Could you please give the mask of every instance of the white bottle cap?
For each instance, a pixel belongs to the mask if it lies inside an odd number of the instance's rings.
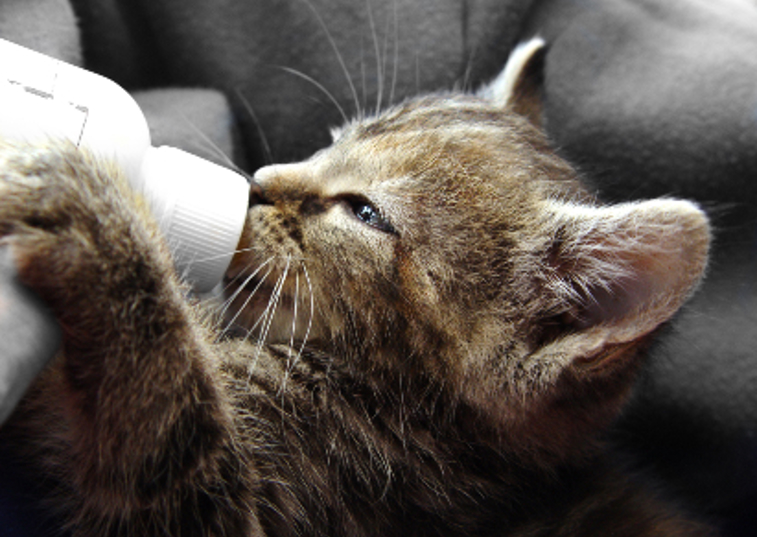
[[[143,191],[172,251],[178,273],[191,284],[198,293],[208,292],[220,282],[238,246],[248,207],[249,184],[243,176],[228,169],[176,148],[163,146],[148,149],[142,162]]]

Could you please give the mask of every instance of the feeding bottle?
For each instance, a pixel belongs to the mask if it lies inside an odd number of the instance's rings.
[[[153,147],[147,122],[140,108],[128,92],[109,79],[17,45],[0,38],[0,138],[28,141],[65,137],[78,147],[120,165],[133,187],[147,199],[173,254],[178,273],[193,285],[197,293],[209,292],[222,278],[239,241],[247,209],[249,187],[246,179],[237,173],[181,150],[165,146]]]

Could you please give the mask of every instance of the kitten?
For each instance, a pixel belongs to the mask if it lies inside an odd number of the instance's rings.
[[[651,334],[675,313],[699,282],[706,263],[709,235],[706,217],[693,204],[670,199],[603,207],[583,189],[574,170],[554,153],[539,130],[512,110],[535,52],[521,61],[523,76],[484,97],[454,94],[422,97],[343,127],[332,146],[302,163],[265,167],[255,175],[244,236],[228,274],[229,312],[223,330],[208,309],[189,298],[172,269],[170,255],[145,207],[116,169],[65,146],[0,145],[0,230],[13,249],[21,278],[52,307],[65,333],[61,353],[28,395],[12,426],[30,459],[57,483],[56,504],[75,535],[271,535],[682,536],[709,535],[707,529],[686,519],[639,480],[622,472],[602,441],[602,431],[614,420],[630,391]]]

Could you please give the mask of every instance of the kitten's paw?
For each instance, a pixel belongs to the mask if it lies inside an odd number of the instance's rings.
[[[119,288],[131,290],[136,280],[141,285],[152,285],[150,271],[164,275],[166,262],[160,254],[162,243],[143,203],[130,189],[124,176],[113,166],[96,160],[67,143],[51,143],[32,145],[0,143],[0,241],[11,246],[21,280],[36,291],[60,316],[86,304],[88,312],[98,300],[110,302],[127,299],[119,294]]]

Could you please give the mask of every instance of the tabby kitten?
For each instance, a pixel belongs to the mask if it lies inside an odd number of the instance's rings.
[[[690,203],[670,199],[602,207],[582,188],[573,169],[554,154],[537,128],[511,110],[528,57],[512,63],[503,86],[492,86],[488,97],[449,94],[419,98],[342,128],[331,147],[300,163],[266,167],[255,174],[243,241],[228,273],[228,312],[224,322],[187,296],[143,201],[129,190],[120,171],[64,146],[0,145],[0,229],[15,255],[22,279],[52,307],[65,333],[60,356],[38,381],[11,425],[32,461],[57,483],[56,505],[75,536],[286,535],[373,536],[489,535],[508,536],[709,536],[707,529],[687,520],[635,478],[616,467],[600,436],[627,398],[651,333],[677,310],[699,282],[706,261],[709,235],[706,216]]]

